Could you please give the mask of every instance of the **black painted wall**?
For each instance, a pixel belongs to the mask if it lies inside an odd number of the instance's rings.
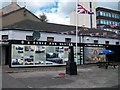
[[[109,61],[111,61],[120,62],[120,45],[107,45],[106,48],[107,49],[114,51],[114,54],[106,55]]]

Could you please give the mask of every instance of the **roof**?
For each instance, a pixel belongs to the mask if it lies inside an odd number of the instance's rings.
[[[4,31],[5,30],[17,30],[32,31],[37,31],[48,32],[66,34],[75,35],[76,33],[76,26],[65,25],[50,23],[45,22],[41,22],[29,20],[25,20],[11,25],[9,25],[5,27],[4,26],[2,30]],[[105,37],[118,38],[119,40],[120,36],[120,35],[117,35],[113,32],[106,31],[102,30],[94,29],[79,27],[79,33],[77,34],[81,35],[79,34],[93,36]]]
[[[110,9],[101,7],[97,7],[96,10],[99,11],[99,10],[112,13],[120,14],[120,11]]]
[[[27,12],[35,17],[39,20],[40,20],[38,17],[28,10],[24,7],[20,8],[16,10],[10,12],[3,15],[1,16],[4,17],[17,12],[18,11],[22,10],[26,10]]]
[[[25,7],[21,8],[15,10],[8,13],[3,14],[2,17],[9,15],[16,12],[21,10],[26,8],[23,8]]]
[[[0,10],[0,11],[3,15],[11,12],[21,8],[17,3],[12,3],[6,6],[1,9]]]
[[[40,22],[29,20],[25,20],[20,22],[10,25],[7,26],[2,28],[16,29],[25,29],[23,30],[28,29],[26,30],[30,29],[28,30],[42,31],[55,32],[60,32],[72,30],[75,30],[75,26],[70,26],[58,24],[49,23],[45,22]]]

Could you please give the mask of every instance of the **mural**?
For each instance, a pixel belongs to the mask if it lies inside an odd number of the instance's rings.
[[[85,63],[96,63],[100,61],[103,62],[101,61],[106,61],[106,59],[105,55],[99,55],[99,51],[100,52],[105,48],[97,47],[85,47],[84,50],[84,55]]]
[[[12,56],[11,65],[14,67],[15,66],[19,67],[17,66],[37,66],[41,65],[39,66],[44,65],[65,65],[68,60],[68,51],[69,47],[55,46],[48,46],[32,45],[21,45],[13,44],[12,47]]]
[[[34,45],[26,45],[12,44],[12,50],[11,65],[12,67],[27,66],[40,66],[51,65],[49,66],[54,65],[66,65],[66,63],[68,60],[69,51],[69,47],[67,46],[50,46]],[[81,53],[80,54],[80,49],[81,50],[79,46],[77,49],[77,53],[78,53],[76,57],[76,49],[74,46],[74,61],[78,64],[80,64],[80,58],[84,59],[81,57],[83,57]],[[82,53],[83,51],[83,50],[81,51]]]

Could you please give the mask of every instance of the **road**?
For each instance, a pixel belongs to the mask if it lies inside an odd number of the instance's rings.
[[[63,73],[65,73],[65,69],[58,70],[52,70],[40,71],[40,70],[25,72],[7,72],[3,71],[2,76],[2,87],[5,88],[111,88],[118,87],[118,80],[119,82],[118,73],[118,67],[114,69],[113,67],[109,67],[108,69],[102,68],[98,68],[98,67],[94,65],[95,66],[83,67],[79,66],[77,70],[78,71],[78,75],[66,75],[62,77],[61,78],[58,74],[62,72]]]

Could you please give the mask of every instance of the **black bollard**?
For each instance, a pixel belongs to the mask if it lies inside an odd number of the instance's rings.
[[[77,75],[77,66],[75,61],[74,63],[74,53],[73,46],[69,46],[69,51],[68,62],[66,64],[66,74],[73,75]]]

